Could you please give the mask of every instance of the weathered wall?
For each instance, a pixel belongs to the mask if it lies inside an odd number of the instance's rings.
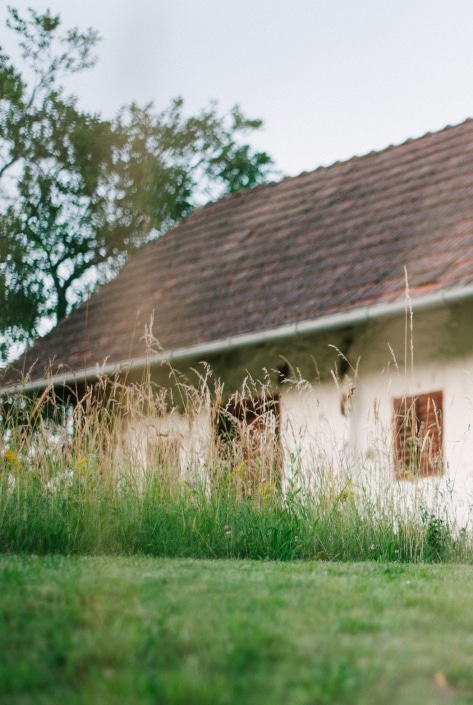
[[[190,423],[187,417],[177,414],[165,421],[165,433],[178,439],[181,465],[186,468],[205,465],[213,440],[211,404],[216,378],[223,384],[222,398],[241,388],[242,382],[250,376],[255,392],[263,385],[280,396],[281,420],[281,438],[284,454],[284,473],[286,477],[302,468],[307,477],[313,482],[331,472],[353,477],[355,482],[364,484],[374,493],[391,491],[393,487],[410,501],[418,501],[418,488],[422,487],[423,496],[447,508],[453,501],[460,509],[460,521],[466,523],[473,498],[473,306],[463,305],[415,314],[412,323],[409,315],[376,320],[353,329],[250,348],[233,351],[208,360],[215,376],[210,379],[210,395]],[[442,477],[425,478],[418,481],[396,481],[393,468],[393,398],[433,392],[442,389],[444,397],[443,419],[445,471]],[[144,457],[148,451],[142,450],[154,434],[142,423],[137,450]],[[284,366],[287,377],[282,380],[278,373]],[[202,371],[198,360],[189,366]]]
[[[361,359],[359,384],[353,397],[352,422],[352,434],[361,459],[368,473],[384,465],[388,476],[393,481],[392,460],[393,412],[392,399],[403,395],[414,396],[439,390],[443,391],[443,440],[445,471],[442,477],[425,478],[417,482],[402,481],[398,483],[403,492],[414,497],[420,486],[427,497],[444,507],[456,505],[458,519],[463,525],[469,520],[470,506],[473,502],[473,467],[470,460],[473,456],[473,306],[464,305],[414,314],[412,330],[410,317],[374,322],[365,331],[359,341]]]

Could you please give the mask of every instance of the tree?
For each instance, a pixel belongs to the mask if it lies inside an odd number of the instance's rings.
[[[271,172],[272,160],[265,152],[255,152],[242,138],[261,127],[261,121],[247,119],[236,106],[226,115],[220,115],[216,104],[212,104],[196,116],[186,118],[182,99],[175,99],[167,110],[157,114],[152,104],[142,107],[133,104],[121,110],[113,122],[79,110],[77,99],[64,89],[63,78],[92,67],[96,60],[92,53],[98,41],[97,32],[73,29],[61,35],[59,17],[30,10],[25,20],[11,7],[7,26],[17,34],[26,71],[22,73],[0,49],[0,334],[3,353],[12,342],[27,342],[36,336],[46,320],[50,326],[71,311],[91,289],[115,274],[133,251],[159,235],[203,201],[265,182]]]

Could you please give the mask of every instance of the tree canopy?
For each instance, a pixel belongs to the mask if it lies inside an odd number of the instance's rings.
[[[220,114],[217,105],[212,103],[195,116],[186,116],[183,99],[177,97],[165,111],[157,112],[152,103],[143,107],[132,104],[121,109],[113,121],[80,110],[78,99],[64,88],[64,78],[94,66],[98,34],[92,29],[82,32],[75,28],[63,33],[59,17],[47,12],[41,15],[30,9],[26,18],[10,7],[7,25],[16,35],[21,51],[21,67],[17,67],[0,47],[0,352],[5,353],[13,343],[27,342],[36,336],[46,320],[50,326],[64,316],[96,286],[115,274],[133,251],[158,236],[204,201],[265,182],[272,172],[272,161],[266,152],[254,151],[244,138],[262,126],[261,120],[247,119],[236,105],[228,114]]]

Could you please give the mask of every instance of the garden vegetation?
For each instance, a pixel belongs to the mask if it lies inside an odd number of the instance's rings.
[[[362,467],[340,475],[321,458],[314,458],[313,466],[302,468],[295,453],[281,461],[278,449],[268,446],[263,457],[250,461],[242,449],[223,454],[212,434],[204,456],[183,456],[184,434],[204,406],[212,419],[222,408],[221,393],[207,372],[195,387],[172,372],[175,384],[172,392],[145,380],[141,385],[103,379],[85,391],[73,408],[58,399],[51,385],[38,399],[18,394],[3,403],[0,456],[0,552],[78,555],[138,555],[203,558],[242,558],[285,561],[298,560],[429,562],[473,562],[471,535],[453,522],[443,513],[444,498],[438,497],[437,507],[424,501],[421,481],[414,501],[404,504],[366,489]],[[173,435],[170,425],[160,432],[160,422],[173,417],[179,419],[178,433]],[[147,437],[145,454],[138,446],[133,432],[141,427]],[[259,391],[260,398],[269,391],[262,385]],[[282,477],[275,470],[283,465]],[[237,403],[246,403],[241,393]],[[247,393],[255,393],[247,384]]]

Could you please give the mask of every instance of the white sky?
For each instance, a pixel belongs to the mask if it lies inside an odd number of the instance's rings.
[[[0,44],[9,52],[12,47],[12,33],[5,30],[6,4],[12,4],[22,12],[30,6],[41,12],[48,7],[63,18],[64,26],[95,27],[102,36],[97,67],[74,80],[73,88],[84,108],[112,117],[120,106],[134,100],[141,104],[153,101],[158,111],[167,107],[174,96],[183,96],[188,114],[196,113],[214,98],[225,111],[237,102],[246,116],[263,118],[266,130],[251,140],[253,145],[270,153],[283,173],[295,174],[416,137],[473,116],[473,0],[211,0],[9,0],[0,0]]]

